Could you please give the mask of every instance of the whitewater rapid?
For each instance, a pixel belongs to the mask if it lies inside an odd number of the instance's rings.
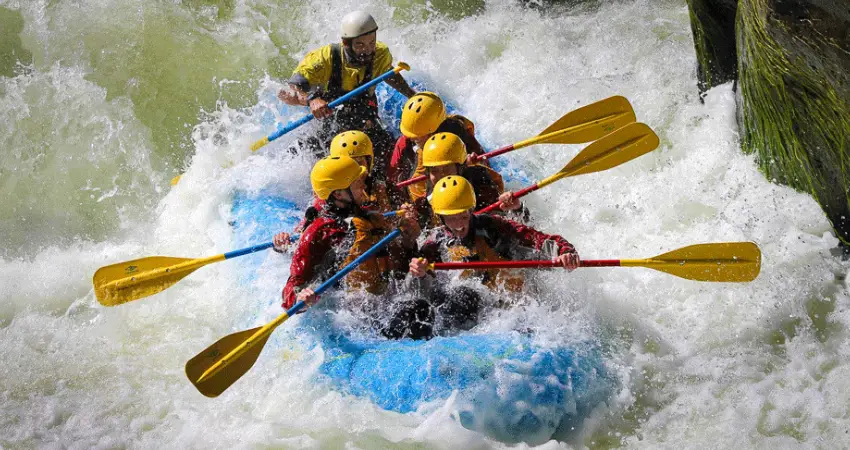
[[[251,154],[250,143],[272,130],[264,119],[281,111],[275,97],[281,78],[307,50],[335,40],[338,19],[354,7],[372,11],[395,58],[412,64],[414,77],[447,97],[475,122],[480,136],[491,145],[504,145],[533,136],[569,110],[615,94],[629,98],[638,116],[661,137],[660,149],[613,170],[566,179],[527,197],[537,228],[566,236],[587,259],[644,258],[698,242],[755,241],[764,253],[761,276],[749,284],[699,283],[640,268],[587,269],[541,276],[547,293],[524,307],[491,315],[479,331],[533,328],[550,340],[566,335],[597,336],[609,345],[607,361],[623,387],[568,442],[549,442],[543,448],[842,448],[850,446],[850,344],[846,264],[831,255],[838,242],[818,205],[810,197],[764,179],[751,156],[740,154],[732,85],[716,87],[701,102],[696,91],[695,57],[684,1],[591,2],[544,12],[503,0],[461,4],[365,1],[275,3],[270,0],[147,2],[140,0],[89,0],[73,3],[0,0],[0,20],[22,19],[18,47],[31,55],[27,63],[0,77],[0,243],[0,446],[12,448],[257,448],[383,448],[387,447],[486,448],[503,446],[456,424],[454,399],[424,406],[411,415],[392,413],[313,381],[322,357],[286,325],[278,330],[253,369],[221,397],[207,400],[183,376],[184,362],[221,336],[267,322],[280,313],[279,296],[288,271],[288,258],[271,252],[251,256],[260,268],[247,274],[236,260],[207,266],[159,295],[112,308],[97,304],[90,278],[100,266],[149,255],[200,257],[240,248],[229,223],[232,192],[268,189],[307,203],[309,161],[283,152],[292,135]],[[503,158],[533,180],[557,172],[581,146],[536,146]],[[178,169],[187,171],[176,187],[167,184]],[[305,112],[285,110],[281,122]]]

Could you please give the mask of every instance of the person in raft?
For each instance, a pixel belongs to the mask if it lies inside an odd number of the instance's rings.
[[[387,183],[391,190],[391,200],[398,204],[426,196],[427,186],[424,181],[410,185],[405,189],[395,189],[395,184],[426,173],[422,163],[422,151],[427,140],[434,134],[440,132],[452,133],[460,137],[470,155],[470,163],[477,162],[475,157],[486,152],[474,135],[474,124],[468,119],[460,115],[448,115],[445,104],[439,96],[432,92],[421,92],[409,98],[402,110],[400,129],[402,136],[397,140],[391,156],[387,164]],[[489,166],[485,159],[483,164]]]
[[[373,213],[363,208],[369,200],[365,179],[366,169],[349,156],[330,156],[317,162],[311,172],[310,179],[315,195],[326,202],[315,219],[304,231],[292,258],[289,277],[282,291],[283,307],[289,309],[299,300],[312,305],[318,298],[311,287],[324,281],[369,249],[394,228],[380,213]],[[397,219],[403,235],[366,260],[344,278],[343,282],[347,289],[362,290],[377,295],[385,293],[391,279],[404,279],[420,231],[411,208],[400,212]]]
[[[412,277],[422,280],[425,295],[407,310],[415,311],[406,317],[398,317],[396,326],[400,333],[409,328],[403,320],[431,323],[430,328],[420,326],[420,334],[409,337],[427,339],[435,334],[434,326],[448,330],[468,329],[476,325],[480,307],[480,297],[476,291],[464,286],[447,289],[448,283],[427,276],[430,263],[457,261],[490,261],[544,259],[550,257],[571,272],[580,265],[580,258],[573,245],[560,235],[550,235],[495,215],[473,215],[476,199],[472,185],[465,178],[458,176],[447,176],[436,183],[431,199],[432,208],[440,218],[442,225],[430,231],[419,248],[418,257],[409,262],[409,272]],[[486,287],[495,290],[518,291],[522,289],[524,279],[517,273],[504,268],[478,271],[464,271],[460,277],[477,279]]]
[[[367,197],[361,208],[369,212],[380,213],[389,212],[391,208],[385,183],[377,179],[373,175],[374,155],[372,142],[366,134],[360,131],[346,131],[335,136],[330,147],[330,156],[347,156],[353,159],[366,170],[364,177],[365,190]],[[326,201],[314,195],[313,204],[306,209],[304,217],[295,229],[295,233],[300,233],[308,227],[318,216],[320,211],[324,208]],[[274,250],[278,252],[284,252],[291,244],[291,236],[289,232],[282,232],[273,236]]]
[[[428,177],[426,195],[431,193],[439,180],[447,176],[461,176],[471,183],[476,197],[475,211],[500,201],[500,210],[504,212],[518,211],[527,218],[527,213],[522,204],[510,191],[504,191],[503,179],[499,173],[489,167],[475,163],[470,163],[465,145],[460,137],[452,133],[435,133],[425,143],[422,153],[422,164]],[[426,197],[420,197],[413,200],[413,205],[420,215],[420,226],[436,226],[440,224],[439,218],[433,214],[431,206]]]
[[[299,64],[288,81],[288,89],[282,89],[278,95],[279,99],[289,105],[308,106],[315,117],[322,120],[317,135],[304,142],[317,157],[325,156],[324,152],[332,136],[343,130],[357,130],[367,132],[375,147],[375,153],[380,157],[375,160],[375,171],[380,179],[384,179],[386,169],[384,164],[392,150],[393,138],[382,126],[378,117],[378,105],[374,87],[367,92],[352,99],[333,111],[328,107],[328,103],[342,96],[393,68],[393,58],[386,44],[376,41],[378,26],[371,14],[361,11],[354,11],[343,17],[341,25],[341,43],[329,44],[308,53]],[[399,73],[385,80],[389,85],[406,97],[416,94]]]

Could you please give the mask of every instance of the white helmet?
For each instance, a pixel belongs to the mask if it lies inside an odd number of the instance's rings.
[[[355,11],[348,14],[342,19],[341,30],[341,38],[346,39],[353,39],[376,31],[378,27],[373,17],[369,14],[363,11]]]

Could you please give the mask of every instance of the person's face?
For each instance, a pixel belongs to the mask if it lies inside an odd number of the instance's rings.
[[[337,190],[332,193],[333,198],[338,201],[338,206],[342,207],[348,204],[354,203],[358,206],[362,206],[367,203],[369,199],[366,190],[365,182],[363,177],[360,177],[351,184],[348,190]]]
[[[458,175],[457,164],[447,164],[442,166],[430,167],[427,168],[430,181],[432,186],[436,184],[439,180],[447,176],[454,175]]]
[[[446,215],[442,216],[443,221],[446,226],[453,235],[461,239],[466,237],[470,230],[471,213],[467,211],[462,213],[453,215]]]
[[[351,50],[356,55],[362,58],[368,58],[375,54],[375,46],[377,42],[377,32],[373,32],[351,40]]]
[[[367,203],[369,199],[364,181],[364,177],[360,177],[351,184],[350,190],[354,197],[354,203],[361,207]]]

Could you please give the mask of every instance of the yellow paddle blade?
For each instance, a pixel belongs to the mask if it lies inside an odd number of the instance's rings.
[[[114,306],[155,294],[168,288],[198,268],[215,261],[224,260],[223,255],[217,255],[212,257],[196,259],[157,256],[138,259],[115,264],[98,269],[93,278],[93,283],[97,299],[103,306]]]
[[[644,260],[620,260],[621,266],[637,266],[650,268],[690,280],[717,282],[748,282],[754,280],[760,272],[761,252],[757,245],[751,242],[733,242],[729,243],[696,244]]]
[[[258,150],[270,142],[267,136],[255,142],[251,145],[251,150],[254,152]]]
[[[179,182],[182,176],[182,174],[176,176],[170,181],[170,185],[173,186],[177,185]]]
[[[537,136],[531,140],[538,139],[535,143],[572,144],[591,142],[602,137],[623,126],[635,122],[636,118],[632,106],[626,98],[621,96],[614,96],[609,98],[590,104],[568,113],[555,122]]]
[[[596,172],[606,170],[632,160],[657,148],[659,140],[656,134],[646,125],[642,123],[632,123],[621,128],[588,146],[575,157],[558,173],[537,183],[541,187],[565,177]]]
[[[216,397],[222,393],[251,368],[262,351],[273,329],[251,342],[251,346],[242,354],[229,360],[227,364],[221,364],[221,369],[213,374],[208,376],[202,381],[198,381],[207,371],[248,340],[264,327],[258,327],[232,334],[221,339],[188,361],[185,367],[185,373],[194,386],[204,395],[208,397]]]

